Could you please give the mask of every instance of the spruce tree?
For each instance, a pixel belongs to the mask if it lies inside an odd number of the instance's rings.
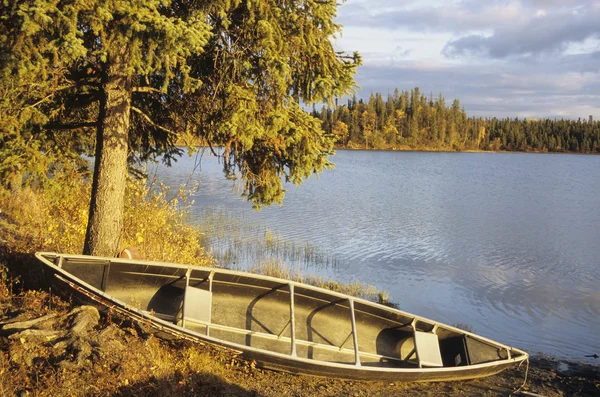
[[[205,1],[166,0],[109,1],[20,0],[2,3],[0,26],[0,76],[3,94],[14,93],[0,104],[0,109],[17,109],[9,114],[2,114],[2,141],[23,146],[24,137],[31,136],[45,143],[57,132],[66,131],[83,141],[95,136],[95,164],[89,220],[84,253],[99,255],[115,255],[121,230],[127,158],[145,159],[160,156],[169,161],[181,153],[174,143],[186,135],[200,140],[212,148],[223,147],[226,173],[243,179],[244,193],[257,206],[281,201],[284,194],[281,177],[296,184],[328,166],[327,156],[331,153],[333,138],[322,133],[319,122],[301,109],[300,103],[331,102],[334,97],[350,93],[354,85],[353,75],[360,59],[357,54],[349,56],[335,52],[330,41],[342,29],[334,20],[338,3],[313,0],[227,0]],[[75,154],[83,150],[80,145],[71,148]]]

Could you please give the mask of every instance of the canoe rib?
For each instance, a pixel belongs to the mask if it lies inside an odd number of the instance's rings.
[[[352,332],[354,349],[355,361],[355,366],[361,366],[359,348],[356,322],[354,306],[354,301],[351,297],[348,300],[351,317]]]
[[[219,345],[241,352],[243,356],[269,368],[299,373],[355,379],[405,381],[434,381],[475,378],[490,375],[527,359],[527,353],[459,329],[358,298],[291,281],[229,270],[153,262],[48,253],[36,253],[37,257],[44,262],[51,278],[59,286],[66,287],[96,302],[147,323],[160,330],[183,338]],[[403,357],[399,345],[411,337],[417,358]],[[438,367],[440,360],[431,360],[430,343],[443,357],[443,367]],[[351,335],[354,347],[345,347]],[[460,356],[454,357],[457,351],[467,357]],[[474,356],[470,357],[469,349],[473,349]]]
[[[294,290],[294,286],[291,282],[289,285],[290,301],[290,324],[291,330],[290,328],[291,340],[291,350],[290,355],[293,357],[297,357],[296,344],[296,334],[295,313],[295,309],[294,298],[295,294]]]

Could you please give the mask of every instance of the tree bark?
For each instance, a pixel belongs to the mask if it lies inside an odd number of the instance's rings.
[[[112,257],[117,255],[123,220],[124,198],[126,184],[127,170],[128,138],[131,104],[131,85],[124,70],[125,61],[120,54],[109,61],[104,73],[102,85],[103,94],[100,103],[98,126],[96,141],[95,162],[89,215],[83,254],[87,255],[108,256]]]

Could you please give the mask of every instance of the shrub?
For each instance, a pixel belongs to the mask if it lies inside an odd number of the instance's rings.
[[[148,259],[207,266],[214,264],[214,259],[207,253],[202,245],[203,235],[198,227],[193,226],[186,222],[189,211],[189,200],[190,192],[181,187],[173,197],[169,198],[169,188],[161,184],[157,189],[153,189],[154,184],[150,185],[143,179],[129,182],[127,190],[123,231],[121,242],[122,247],[135,246],[143,257]]]
[[[58,172],[42,186],[13,189],[0,191],[0,207],[6,214],[8,221],[2,223],[0,227],[10,232],[16,249],[22,252],[30,252],[42,250],[77,254],[82,252],[85,237],[91,188],[89,181],[83,174],[73,173],[66,174]],[[123,229],[120,249],[130,246],[136,246],[144,259],[203,265],[210,265],[214,263],[212,256],[207,253],[202,245],[202,234],[199,229],[186,223],[187,207],[189,193],[181,189],[172,199],[167,199],[169,190],[163,186],[158,189],[152,189],[145,180],[130,178],[126,191]]]

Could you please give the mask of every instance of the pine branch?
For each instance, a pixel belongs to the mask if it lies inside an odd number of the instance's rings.
[[[44,125],[44,128],[49,129],[56,129],[69,130],[83,128],[95,127],[99,126],[97,121],[96,122],[92,122],[70,123],[51,123]]]
[[[156,93],[163,94],[165,93],[160,90],[152,87],[147,86],[144,86],[140,87],[135,87],[131,90],[134,92],[143,93],[147,93],[151,92]]]
[[[131,106],[131,110],[132,110],[139,114],[151,125],[157,128],[170,134],[178,135],[177,134],[177,133],[158,124],[152,121],[152,119],[146,114],[138,108],[134,106]]]
[[[55,95],[60,91],[70,88],[74,87],[73,83],[72,85],[62,86],[64,87],[59,87],[53,92],[47,95],[47,96],[32,104],[24,107],[24,109],[32,108],[37,106],[53,97]]]

